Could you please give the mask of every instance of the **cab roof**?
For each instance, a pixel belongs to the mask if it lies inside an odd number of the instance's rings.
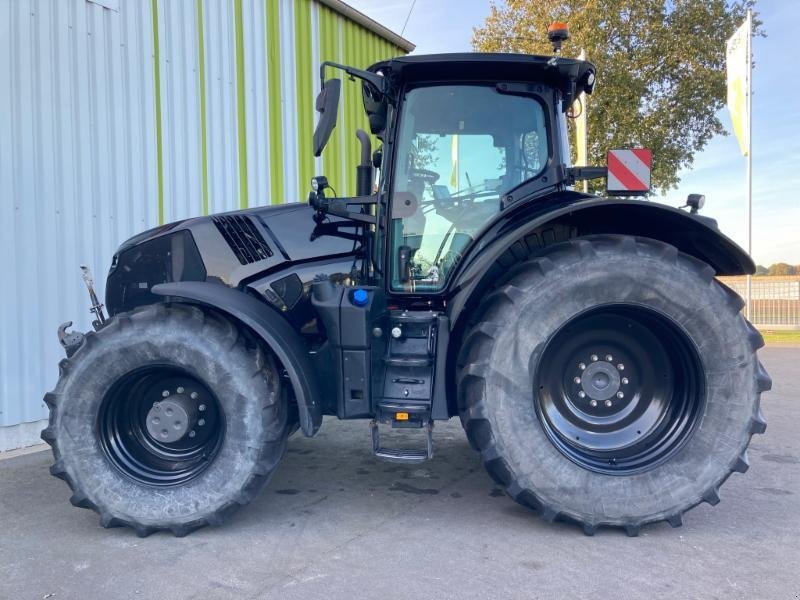
[[[512,53],[448,53],[427,55],[409,55],[378,62],[369,67],[370,71],[381,72],[394,83],[413,82],[443,82],[457,80],[517,81],[546,84],[558,88],[565,97],[582,92],[591,93],[595,80],[595,67],[591,62],[568,58]],[[571,89],[574,81],[575,89]]]

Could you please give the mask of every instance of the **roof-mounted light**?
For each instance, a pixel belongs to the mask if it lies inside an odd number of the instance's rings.
[[[565,22],[555,21],[549,25],[547,30],[548,40],[552,43],[554,54],[560,54],[562,42],[569,38],[569,31],[568,26]]]

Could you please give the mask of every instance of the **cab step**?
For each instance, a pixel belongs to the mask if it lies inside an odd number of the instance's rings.
[[[385,461],[397,463],[412,464],[424,462],[433,458],[433,444],[432,439],[433,423],[430,419],[424,423],[423,427],[426,437],[426,444],[425,448],[410,449],[398,449],[382,447],[380,441],[380,426],[378,420],[371,420],[370,425],[372,437],[374,455],[378,458]]]

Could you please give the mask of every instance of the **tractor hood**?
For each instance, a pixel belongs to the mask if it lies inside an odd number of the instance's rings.
[[[314,237],[314,210],[306,204],[293,203],[199,217],[160,226],[137,235],[124,242],[114,255],[106,286],[106,304],[112,315],[138,305],[154,302],[157,298],[149,291],[156,284],[183,281],[210,281],[233,287],[240,287],[261,276],[300,264],[352,256],[354,252],[353,241],[331,236]]]

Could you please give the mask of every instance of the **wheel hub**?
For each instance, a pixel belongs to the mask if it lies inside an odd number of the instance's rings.
[[[589,399],[593,399],[597,401],[604,401],[612,398],[616,396],[620,389],[622,377],[616,366],[606,361],[598,361],[589,364],[580,377],[580,385],[582,390]]]
[[[197,411],[195,403],[185,394],[177,394],[159,402],[155,402],[147,415],[146,422],[147,431],[153,439],[163,443],[173,443],[179,441],[191,431],[197,420],[196,415]]]

